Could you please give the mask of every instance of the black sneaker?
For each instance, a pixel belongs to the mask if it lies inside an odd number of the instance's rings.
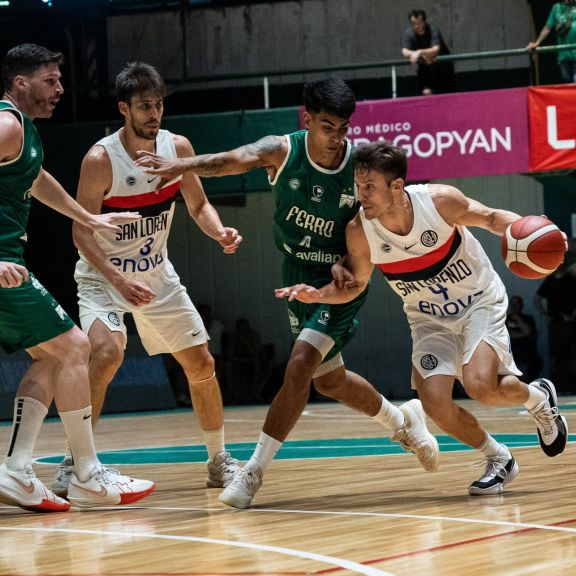
[[[557,397],[554,385],[548,380],[543,378],[538,378],[529,385],[534,386],[547,393],[548,399],[530,411],[529,412],[537,424],[539,441],[543,451],[548,457],[553,457],[563,452],[567,443],[568,431],[567,421],[559,412],[557,405]]]
[[[512,481],[518,473],[519,467],[514,458],[510,455],[510,459],[506,461],[496,458],[488,458],[485,470],[483,476],[478,480],[474,482],[470,485],[468,490],[470,495],[490,495],[502,493],[505,485]]]

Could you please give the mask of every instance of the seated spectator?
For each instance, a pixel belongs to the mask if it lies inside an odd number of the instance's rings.
[[[576,364],[576,278],[569,263],[568,252],[565,262],[552,274],[546,278],[537,291],[534,302],[536,308],[546,317],[548,325],[550,368],[551,376],[555,383],[558,390],[567,393],[575,392]]]
[[[225,370],[223,366],[224,360],[224,355],[223,351],[227,343],[227,335],[225,331],[224,325],[221,320],[214,316],[210,307],[205,304],[198,304],[197,309],[202,319],[207,332],[210,338],[208,342],[208,349],[214,358],[217,376],[222,388],[225,388],[224,375]]]
[[[516,365],[523,372],[524,380],[529,383],[538,377],[543,367],[543,363],[537,347],[537,331],[534,317],[523,312],[524,301],[518,294],[510,297],[507,315],[506,324],[510,337],[512,351]]]
[[[411,63],[417,66],[417,74],[420,93],[427,95],[435,93],[450,92],[454,91],[455,79],[453,62],[436,61],[437,56],[451,54],[438,28],[430,26],[426,20],[427,16],[425,10],[412,10],[408,15],[410,26],[405,30],[402,40],[402,53],[404,57],[409,58]]]
[[[191,400],[188,381],[184,372],[181,366],[170,353],[165,353],[161,355],[175,400],[177,407],[187,407],[191,406]]]
[[[252,328],[246,318],[238,318],[234,330],[230,336],[227,351],[227,362],[228,400],[232,403],[248,403],[260,401],[259,395],[260,385],[260,370],[262,349],[260,333]]]

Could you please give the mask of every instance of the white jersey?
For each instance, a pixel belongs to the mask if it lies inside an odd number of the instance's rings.
[[[167,258],[167,242],[174,212],[175,197],[180,187],[181,176],[157,190],[159,177],[147,174],[133,164],[133,160],[124,148],[117,131],[95,143],[106,149],[112,165],[112,184],[102,203],[102,213],[122,211],[140,212],[142,219],[121,225],[121,231],[115,232],[106,230],[96,231],[93,236],[112,264],[124,273],[147,273],[163,268]],[[165,130],[160,130],[156,139],[156,154],[173,159],[177,156],[172,134]],[[80,259],[76,267],[76,279],[87,276],[99,276],[99,272],[80,254]]]
[[[385,228],[377,219],[367,220],[361,208],[360,213],[362,223],[370,248],[371,262],[381,269],[391,287],[404,300],[404,308],[409,320],[428,318],[435,320],[458,319],[466,315],[478,301],[487,296],[492,300],[499,301],[506,298],[504,286],[479,242],[465,227],[448,225],[435,208],[427,184],[409,186],[405,189],[410,198],[414,214],[413,229],[406,235],[398,235]]]

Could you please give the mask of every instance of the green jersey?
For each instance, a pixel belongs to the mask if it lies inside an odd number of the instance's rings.
[[[276,245],[287,257],[300,264],[315,266],[324,265],[330,266],[346,253],[345,229],[347,224],[356,214],[358,210],[354,195],[353,170],[350,141],[346,141],[346,151],[340,166],[332,171],[315,164],[310,158],[307,149],[307,130],[302,130],[288,135],[289,151],[284,163],[270,182],[275,196],[276,207],[273,232]]]
[[[19,119],[23,128],[23,141],[21,153],[15,160],[0,163],[0,260],[16,262],[23,264],[23,254],[26,237],[26,230],[31,202],[29,192],[40,171],[43,160],[43,149],[38,132],[30,119],[7,101],[0,101],[0,111],[11,110]]]

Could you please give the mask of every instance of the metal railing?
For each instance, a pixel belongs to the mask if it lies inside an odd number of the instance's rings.
[[[211,82],[220,82],[232,80],[257,80],[262,83],[263,92],[264,108],[268,109],[270,105],[270,79],[290,76],[358,70],[363,70],[389,68],[391,73],[392,91],[392,98],[397,98],[397,68],[412,65],[407,58],[399,58],[367,63],[351,63],[303,69],[295,69],[275,70],[236,74],[213,74],[198,76],[166,79],[167,83],[173,85],[196,84]],[[537,59],[537,55],[541,53],[556,52],[569,49],[576,50],[576,44],[564,44],[566,45],[542,46],[528,52],[527,48],[469,53],[453,54],[436,57],[436,61],[460,61],[525,56]],[[538,66],[536,66],[536,85],[540,84]]]

